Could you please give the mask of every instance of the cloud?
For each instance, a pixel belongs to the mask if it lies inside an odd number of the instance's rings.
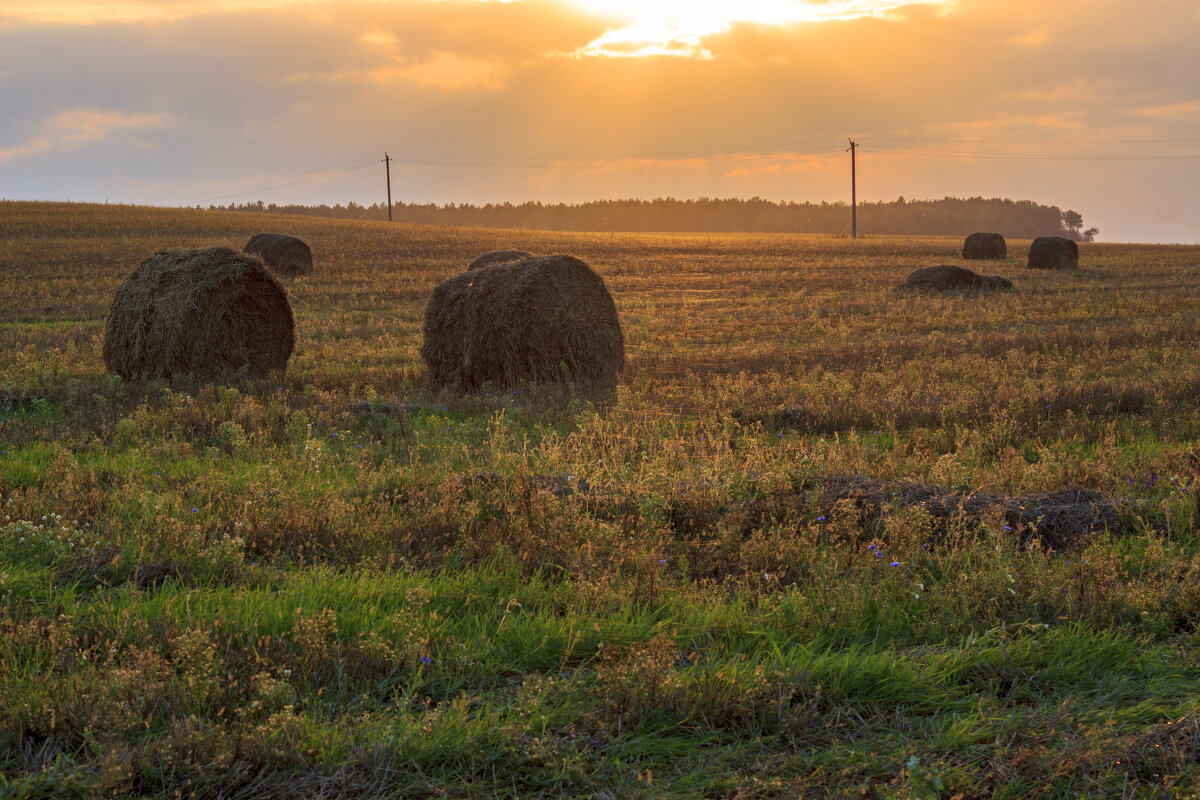
[[[752,196],[815,201],[844,199],[850,187],[845,137],[859,139],[859,197],[871,199],[976,194],[1022,197],[1076,208],[1111,237],[1153,235],[1152,209],[1125,188],[1138,185],[1147,197],[1160,188],[1184,217],[1200,218],[1200,200],[1183,161],[999,160],[978,153],[1187,155],[1199,112],[1192,61],[1200,15],[1177,13],[1179,0],[1058,0],[1051,8],[1038,0],[956,0],[952,3],[871,2],[878,16],[840,1],[792,0],[777,5],[823,13],[827,21],[761,19],[774,0],[704,3],[681,0],[438,0],[295,2],[259,0],[0,0],[0,79],[5,101],[0,126],[0,182],[8,195],[164,201],[206,190],[245,187],[247,175],[297,175],[362,158],[326,181],[295,182],[250,198],[273,202],[381,201],[383,151],[402,156],[399,199],[424,202],[573,201],[616,196]],[[1171,140],[1170,144],[1078,146],[1094,140]],[[615,57],[651,53],[692,57]],[[162,150],[136,149],[147,138]],[[54,13],[73,24],[50,24]]]
[[[629,23],[609,28],[603,34],[570,54],[576,57],[630,57],[671,56],[706,60],[714,57],[705,42],[707,38],[727,33],[735,26],[745,24],[789,28],[797,25],[868,18],[901,17],[914,8],[932,6],[946,13],[954,8],[951,0],[797,0],[742,0],[736,3],[697,3],[692,0],[678,0],[652,4],[637,0],[604,0],[599,6],[605,13],[632,19]]]
[[[290,6],[324,4],[329,0],[191,0],[187,2],[165,2],[161,0],[6,0],[0,11],[0,22],[17,22],[44,25],[93,25],[111,23],[171,22],[207,14],[283,9]]]
[[[139,113],[131,114],[114,110],[103,110],[91,108],[78,108],[58,112],[44,121],[39,134],[20,144],[6,147],[0,146],[0,163],[38,155],[52,151],[69,151],[77,149],[85,145],[103,141],[118,131],[134,131],[163,128],[176,123],[172,115],[163,113]]]

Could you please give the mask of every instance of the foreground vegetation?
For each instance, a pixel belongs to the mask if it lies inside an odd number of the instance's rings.
[[[104,318],[115,288],[139,260],[164,247],[244,243],[265,218],[234,213],[0,202],[0,585],[0,797],[193,797],[1190,797],[1200,792],[1200,550],[1198,546],[1200,248],[1085,245],[1078,273],[1033,274],[1023,268],[1024,243],[1010,241],[1011,260],[986,268],[1016,282],[1014,294],[928,298],[891,292],[912,268],[955,261],[961,240],[734,235],[519,234],[277,216],[271,224],[312,244],[318,272],[290,285],[299,347],[285,378],[241,375],[227,385],[127,384],[105,373],[100,357]],[[478,252],[499,247],[579,254],[604,276],[620,309],[630,360],[619,394],[608,408],[546,387],[466,398],[429,394],[417,354],[425,298]],[[972,514],[898,493],[883,501],[845,487],[923,484],[947,496],[1021,498],[1079,485],[1107,510],[1101,530],[1083,522],[1054,542],[996,509]]]

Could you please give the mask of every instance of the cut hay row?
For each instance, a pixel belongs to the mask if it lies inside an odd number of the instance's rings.
[[[968,269],[951,265],[939,265],[919,269],[909,274],[904,282],[896,287],[899,291],[912,291],[925,293],[959,291],[988,292],[1009,290],[1013,288],[1012,282],[1000,276],[985,276]]]
[[[258,259],[223,246],[194,250],[169,250],[160,252],[142,262],[117,290],[106,323],[103,357],[107,367],[128,381],[188,374],[198,379],[216,379],[245,367],[253,375],[263,375],[284,369],[294,348],[294,319],[286,291]]]

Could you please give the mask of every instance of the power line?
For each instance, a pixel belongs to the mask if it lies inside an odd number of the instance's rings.
[[[1107,154],[1018,153],[1012,153],[908,147],[893,145],[876,145],[875,149],[891,153],[935,157],[1034,160],[1077,161],[1146,161],[1195,160],[1200,159],[1200,154],[1139,154],[1135,155]]]
[[[1098,144],[1139,144],[1162,143],[1200,143],[1200,138],[1156,139],[1102,139],[1080,140],[1044,139],[1038,140],[997,140],[975,139],[945,139],[871,136],[866,138],[871,141],[898,142],[927,142],[940,143],[1023,145],[1029,144],[1048,145],[1060,144],[1065,145]]]
[[[168,200],[167,202],[201,202],[225,199],[298,184],[349,173],[374,165],[377,157],[373,155],[349,160],[329,167],[288,176],[283,176],[252,184],[246,184],[213,192],[179,197]]]

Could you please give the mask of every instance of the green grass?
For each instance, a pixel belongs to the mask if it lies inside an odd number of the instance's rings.
[[[127,207],[0,203],[0,530],[0,797],[235,797],[1190,797],[1200,792],[1200,539],[1200,476],[1199,248],[1086,244],[1077,274],[1034,273],[1023,268],[1024,243],[1009,242],[1014,258],[987,267],[1018,285],[1004,296],[921,298],[890,291],[917,266],[956,261],[958,239],[524,233]],[[616,401],[605,409],[547,386],[464,398],[429,393],[418,355],[424,299],[479,252],[502,247],[580,254],[604,276],[620,312],[630,358]],[[299,342],[286,377],[207,386],[181,381],[123,385],[100,361],[104,317],[115,288],[141,259],[164,247],[241,244],[267,222],[312,244],[318,272],[289,286]],[[885,502],[877,513],[823,492],[847,474],[1010,498],[1083,485],[1113,502],[1117,521],[1054,550],[1007,526],[1004,516],[942,517],[934,507]]]

